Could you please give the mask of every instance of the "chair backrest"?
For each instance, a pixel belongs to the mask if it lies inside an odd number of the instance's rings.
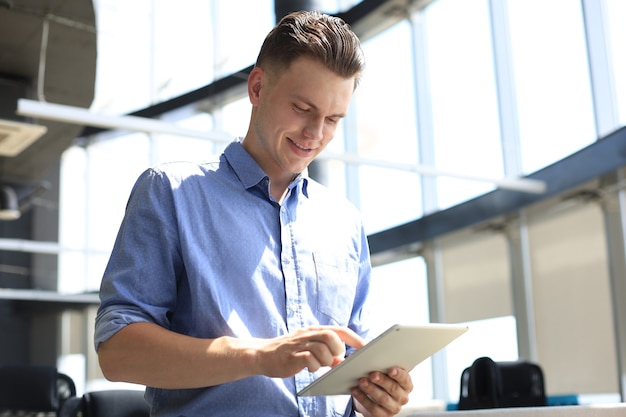
[[[150,408],[148,404],[145,400],[143,391],[135,390],[106,390],[104,391],[95,391],[86,393],[81,397],[75,397],[65,402],[58,413],[58,417],[149,417],[150,413]]]
[[[458,409],[463,410],[508,407],[541,406],[546,405],[546,397],[542,370],[538,365],[526,361],[496,362],[487,357],[482,357],[475,360],[473,364],[462,372]]]
[[[10,366],[0,366],[0,412],[4,411],[45,412],[56,412],[65,399],[77,395],[73,380],[64,374],[58,373],[56,367],[27,365],[12,365]]]

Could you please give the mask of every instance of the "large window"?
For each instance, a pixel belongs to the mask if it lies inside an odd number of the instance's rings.
[[[425,37],[432,106],[435,161],[438,170],[495,178],[503,177],[502,153],[500,146],[500,135],[488,5],[487,0],[438,0],[424,12]],[[438,207],[443,209],[494,189],[492,184],[445,177],[438,177],[437,182]]]
[[[418,149],[415,101],[414,72],[411,55],[405,52],[411,50],[410,28],[407,22],[402,22],[365,43],[364,48],[367,59],[367,66],[363,81],[355,96],[355,110],[357,126],[356,136],[358,155],[363,158],[400,164],[418,164]],[[365,226],[369,232],[381,230],[417,218],[421,216],[421,206],[419,177],[414,173],[406,171],[362,164],[358,168],[361,199],[359,203],[364,216]]]
[[[540,1],[513,0],[508,2],[515,91],[518,99],[520,137],[523,172],[527,174],[559,160],[596,140],[589,71],[581,3],[565,0]]]
[[[582,4],[572,0],[437,0],[363,43],[368,65],[342,129],[328,150],[356,154],[362,162],[325,161],[320,164],[330,188],[350,198],[362,211],[366,232],[373,233],[415,220],[434,209],[443,210],[495,189],[491,182],[437,177],[435,194],[423,193],[424,178],[407,168],[418,163],[425,148],[439,170],[495,179],[510,173],[530,174],[596,141],[592,85]],[[469,324],[472,331],[446,350],[447,368],[427,361],[414,371],[418,389],[412,398],[416,403],[436,396],[447,403],[457,401],[460,372],[477,357],[486,355],[498,360],[510,360],[525,352],[533,352],[546,369],[549,392],[612,393],[617,390],[606,249],[602,213],[591,205],[572,210],[531,215],[521,220],[499,219],[501,228],[473,230],[437,238],[433,245],[439,251],[436,263],[422,254],[374,268],[372,296],[378,312],[372,320],[375,333],[395,322],[425,322],[440,318],[428,315],[438,308],[444,321]],[[93,111],[114,114],[127,113],[188,92],[252,64],[263,38],[274,22],[273,1],[250,1],[244,14],[235,2],[193,0],[169,4],[152,0],[129,2],[98,0],[98,76]],[[61,194],[59,290],[63,292],[97,291],[131,188],[138,175],[149,166],[175,159],[205,159],[222,151],[225,139],[245,135],[251,104],[244,96],[232,102],[167,116],[187,128],[213,132],[221,140],[212,141],[159,135],[102,133],[67,151],[63,157]],[[609,71],[613,76],[618,125],[626,123],[626,5],[622,0],[600,0],[605,7],[604,24],[592,28],[606,34]],[[89,339],[83,345],[88,381],[101,378]],[[503,231],[528,226],[528,242],[513,247]],[[570,364],[585,362],[591,379],[575,380]],[[521,277],[512,265],[519,251],[528,256],[528,268]],[[531,315],[520,321],[519,299],[527,300]],[[577,330],[580,325],[594,336],[582,344]],[[79,364],[73,347],[67,363]],[[83,326],[75,332],[88,339]],[[423,51],[423,61],[412,54]],[[518,280],[527,279],[527,290]],[[437,387],[448,386],[443,394]]]

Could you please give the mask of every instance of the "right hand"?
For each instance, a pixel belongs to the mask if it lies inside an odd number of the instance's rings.
[[[348,328],[337,326],[313,326],[305,329],[301,329],[289,334],[270,339],[257,339],[255,343],[256,353],[255,363],[259,374],[271,377],[285,378],[292,376],[306,368],[311,372],[317,371],[322,366],[334,366],[345,359],[345,345],[359,349],[365,345],[365,341],[357,334]]]

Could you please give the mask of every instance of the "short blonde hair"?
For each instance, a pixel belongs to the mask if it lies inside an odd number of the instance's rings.
[[[360,45],[360,40],[344,20],[315,11],[301,11],[291,13],[284,17],[265,38],[256,62],[256,66],[275,74],[279,74],[288,68],[293,61],[302,56],[310,57],[324,64],[328,69],[345,78],[355,77],[355,89],[363,73],[365,62],[364,55]]]

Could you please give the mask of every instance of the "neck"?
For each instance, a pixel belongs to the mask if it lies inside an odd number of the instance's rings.
[[[277,181],[270,179],[270,193],[279,203],[283,203],[282,202],[287,193],[289,184],[294,181],[297,177],[297,175],[293,175],[288,181]]]

